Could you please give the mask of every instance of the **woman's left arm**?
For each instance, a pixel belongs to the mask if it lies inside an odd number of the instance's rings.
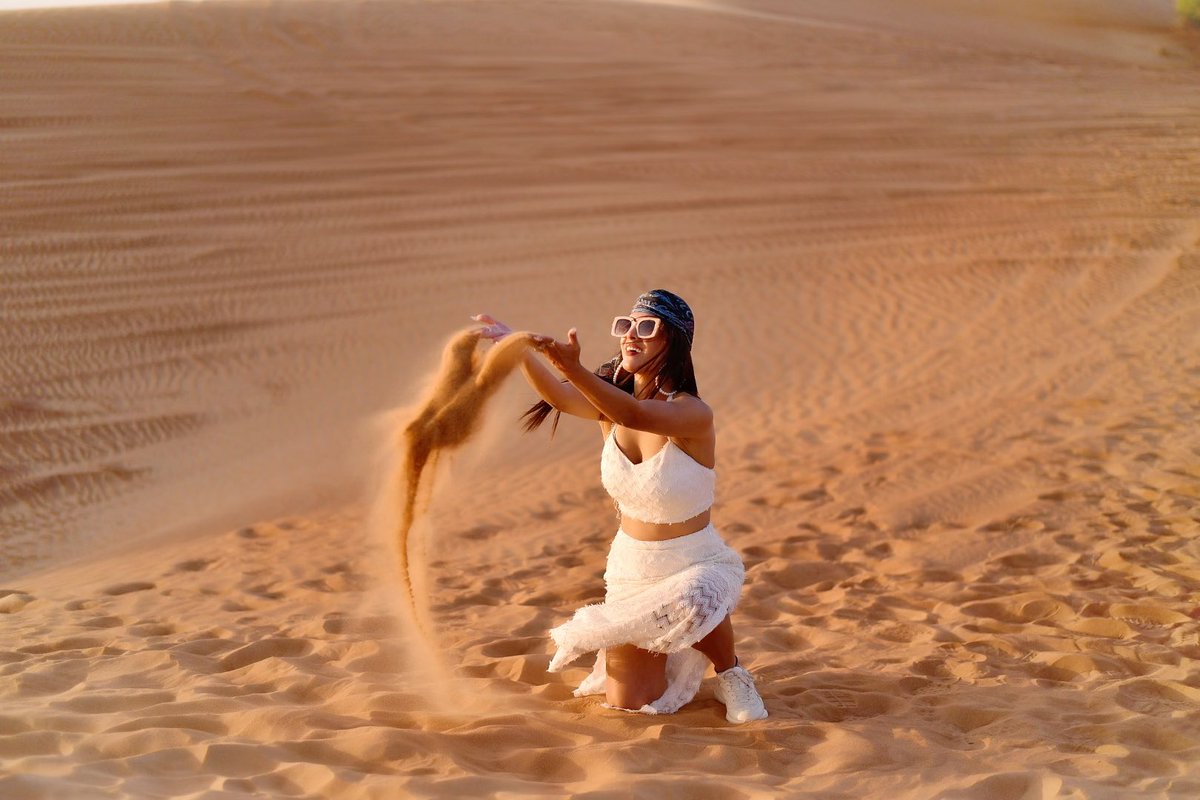
[[[709,406],[697,397],[686,395],[670,403],[658,400],[640,400],[601,378],[582,365],[579,359],[580,349],[575,328],[568,331],[568,341],[564,343],[545,336],[535,340],[542,351],[567,380],[574,386],[606,417],[621,426],[681,439],[702,437],[712,431],[713,415]]]

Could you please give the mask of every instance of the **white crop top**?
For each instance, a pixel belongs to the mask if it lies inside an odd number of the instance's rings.
[[[716,471],[701,465],[669,439],[666,445],[655,454],[635,465],[621,450],[615,440],[616,425],[612,425],[605,441],[601,462],[602,485],[613,498],[620,512],[633,518],[655,524],[677,523],[690,519],[713,506]]]

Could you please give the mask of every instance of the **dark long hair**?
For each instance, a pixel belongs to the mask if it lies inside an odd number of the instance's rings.
[[[665,324],[660,327],[667,339],[665,348],[654,360],[646,364],[642,369],[652,371],[657,377],[656,385],[673,385],[677,391],[699,396],[689,341],[683,332],[670,324]],[[619,354],[595,369],[594,374],[629,394],[634,395],[634,373],[624,371],[619,365],[623,357]],[[530,407],[521,417],[524,430],[530,432],[540,427],[550,414],[554,414],[551,436],[556,432],[561,413],[545,400],[541,400]]]

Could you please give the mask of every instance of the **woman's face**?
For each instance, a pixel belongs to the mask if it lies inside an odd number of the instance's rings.
[[[667,344],[666,339],[665,323],[660,322],[658,329],[653,337],[648,339],[639,338],[636,333],[636,325],[621,338],[621,353],[622,357],[621,366],[627,372],[635,373],[659,356],[665,349]],[[653,318],[653,314],[635,313],[631,315],[634,319]]]

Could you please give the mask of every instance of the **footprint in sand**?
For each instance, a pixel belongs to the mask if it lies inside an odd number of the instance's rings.
[[[938,795],[939,800],[976,800],[982,798],[1009,799],[1018,800],[1026,798],[1048,798],[1058,796],[1063,781],[1057,775],[1019,772],[993,775],[975,782],[960,790]]]
[[[963,733],[969,733],[976,730],[1005,720],[1011,712],[1007,709],[993,708],[982,706],[956,705],[939,706],[934,713],[940,720],[952,726]]]
[[[489,539],[493,537],[502,531],[502,526],[486,524],[481,524],[468,529],[458,535],[462,538],[471,541],[481,541]]]
[[[866,508],[861,506],[857,506],[844,510],[835,517],[839,520],[844,520],[849,523],[854,524],[865,518],[868,512]]]
[[[18,648],[19,652],[34,654],[58,653],[101,648],[105,646],[107,640],[98,638],[85,636],[71,636],[51,642],[46,642]]]
[[[880,716],[896,711],[904,705],[902,701],[888,695],[876,692],[850,691],[834,689],[814,689],[799,695],[805,705],[806,713],[809,717],[829,722],[840,722],[852,719],[862,719]]]
[[[16,677],[17,689],[22,696],[35,695],[53,695],[65,692],[82,683],[87,678],[89,667],[87,658],[69,658],[29,668]]]
[[[327,633],[336,635],[347,634],[365,635],[376,638],[384,637],[393,633],[396,625],[396,619],[389,615],[356,617],[347,616],[338,612],[333,612],[327,615],[323,623],[323,630]]]
[[[1177,684],[1150,679],[1137,679],[1120,686],[1116,693],[1116,700],[1119,705],[1137,713],[1155,716],[1177,712],[1195,712],[1200,710],[1200,691],[1184,684]]]
[[[545,637],[529,637],[527,638],[503,639],[488,643],[480,648],[480,653],[489,658],[500,658],[529,655],[535,653],[540,654],[546,649]]]
[[[1019,571],[1030,572],[1038,569],[1058,565],[1059,557],[1051,554],[1031,552],[1023,552],[1006,555],[992,560],[989,564],[994,562],[1008,571]]]
[[[875,636],[886,641],[908,644],[920,641],[927,641],[933,638],[934,632],[931,628],[912,625],[905,623],[899,623],[884,627],[874,632]]]
[[[979,532],[994,533],[1007,533],[1028,530],[1038,531],[1044,530],[1046,526],[1042,521],[1026,515],[1014,515],[1004,519],[990,522],[976,528]]]
[[[57,706],[80,713],[89,714],[106,715],[124,711],[133,711],[175,701],[177,697],[174,692],[163,690],[139,690],[122,689],[118,690],[93,690],[56,703]],[[165,727],[162,717],[156,717],[151,720],[136,720],[119,724],[105,732],[145,729],[152,726]]]
[[[612,535],[606,527],[594,533],[585,536],[579,540],[582,544],[589,545],[603,545],[607,547]]]
[[[542,521],[553,521],[559,518],[563,512],[559,509],[553,508],[547,506],[530,512],[530,516],[535,519]]]
[[[162,623],[150,620],[133,623],[128,629],[129,633],[145,638],[167,636],[174,633],[178,630],[174,625],[167,623]]]
[[[0,590],[0,614],[6,614],[18,612],[34,600],[33,596],[18,590]]]
[[[323,577],[301,581],[298,585],[303,588],[323,592],[332,593],[359,592],[365,590],[369,584],[366,577],[354,571],[353,567],[347,562],[339,562],[321,569]]]
[[[766,566],[757,577],[773,587],[785,591],[794,591],[817,585],[843,580],[857,574],[858,570],[852,566],[821,561],[815,561],[787,563],[778,558],[763,562]]]
[[[273,582],[251,586],[245,590],[247,593],[263,599],[272,600],[278,600],[286,597],[286,593],[274,589],[275,585]]]
[[[1136,628],[1167,628],[1183,623],[1193,621],[1189,616],[1163,607],[1149,604],[1114,604],[1108,609],[1111,617],[1123,621]]]
[[[312,651],[313,645],[310,640],[278,637],[265,639],[245,645],[222,658],[219,663],[219,671],[226,672],[236,670],[265,659],[275,657],[280,658],[305,656]]]
[[[934,568],[927,568],[916,571],[915,575],[918,581],[922,584],[949,583],[962,583],[964,579],[961,573],[956,572],[949,570]]]
[[[824,486],[822,486],[799,495],[795,498],[808,503],[817,504],[821,504],[832,501],[833,497]]]
[[[1034,599],[1022,602],[1014,597],[997,601],[991,600],[968,603],[962,606],[961,611],[968,616],[990,618],[1001,622],[1025,624],[1063,618],[1073,613],[1067,606],[1049,598]]]
[[[216,559],[210,559],[198,558],[177,563],[174,567],[174,572],[196,572],[203,571],[216,562]]]
[[[156,588],[156,584],[144,581],[115,584],[101,590],[103,594],[111,596],[117,596],[137,592],[151,590]]]

